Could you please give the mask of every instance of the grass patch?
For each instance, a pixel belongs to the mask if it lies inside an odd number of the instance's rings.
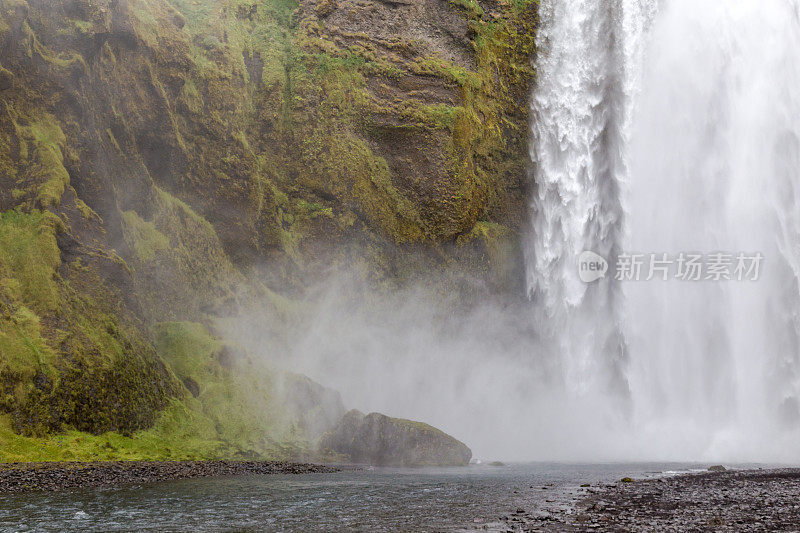
[[[0,281],[4,293],[14,301],[23,302],[37,312],[55,311],[59,298],[59,290],[55,278],[57,270],[61,263],[60,255],[51,218],[36,210],[26,214],[16,210],[0,213]]]
[[[20,139],[20,159],[26,162],[26,168],[20,181],[28,189],[32,190],[39,206],[43,208],[57,207],[66,187],[69,185],[70,177],[64,165],[64,160],[62,150],[66,142],[66,137],[60,127],[57,119],[51,115],[45,114],[23,125],[16,124],[17,135]]]

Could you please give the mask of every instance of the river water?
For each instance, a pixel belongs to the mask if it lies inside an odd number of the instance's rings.
[[[386,468],[325,474],[236,477],[188,480],[137,486],[0,496],[0,531],[289,531],[452,531],[482,529],[485,525],[505,531],[500,520],[521,508],[534,516],[538,513],[568,514],[576,496],[586,492],[581,484],[608,484],[627,476],[639,478],[701,468],[708,465],[674,464],[562,464],[540,463],[498,466],[474,465],[462,468],[422,469],[394,469]]]

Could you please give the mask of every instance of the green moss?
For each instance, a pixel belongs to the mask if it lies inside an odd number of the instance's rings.
[[[204,106],[204,102],[195,81],[190,78],[184,85],[181,90],[181,95],[183,100],[186,104],[188,109],[193,113],[201,113]]]
[[[92,23],[88,21],[80,20],[72,20],[70,21],[80,33],[89,33],[92,28]]]
[[[476,213],[476,219],[491,220],[507,209],[509,198],[514,192],[513,184],[509,189],[509,176],[524,176],[528,158],[528,107],[526,103],[534,73],[530,58],[534,54],[538,7],[538,2],[519,2],[501,17],[492,21],[474,20],[470,22],[474,36],[473,40],[477,70],[467,83],[459,82],[464,89],[464,112],[458,115],[453,130],[453,149],[452,170],[461,182],[475,184],[474,192],[480,208]],[[524,211],[506,214],[514,225],[520,225],[524,220]]]
[[[95,211],[79,198],[76,198],[75,202],[76,204],[76,208],[78,209],[85,220],[96,220],[102,222],[101,218],[99,216]]]
[[[419,58],[412,62],[409,66],[412,72],[419,75],[440,77],[464,87],[474,90],[480,89],[482,84],[482,79],[480,75],[463,67],[441,58],[428,56]]]
[[[53,351],[46,343],[42,336],[40,318],[28,308],[21,307],[12,311],[6,310],[8,315],[0,320],[0,352],[2,356],[0,360],[0,373],[7,372],[21,377],[21,380],[32,379],[37,371],[45,370],[52,366],[56,357]]]
[[[26,214],[19,211],[0,212],[0,271],[8,297],[15,301],[23,302],[38,312],[46,312],[55,310],[59,299],[58,287],[55,278],[57,270],[61,263],[60,252],[56,242],[55,231],[48,217],[37,211]]]
[[[141,36],[151,42],[157,42],[158,36],[159,24],[154,12],[152,4],[144,0],[130,0],[130,6],[131,10],[138,20],[137,28]]]
[[[183,202],[161,189],[156,189],[152,206],[153,220],[145,221],[136,212],[130,211],[123,213],[123,233],[126,243],[133,254],[130,263],[136,274],[134,278],[141,296],[141,301],[149,317],[155,321],[172,320],[201,315],[201,308],[207,308],[215,303],[232,297],[235,283],[240,279],[225,252],[213,226]]]
[[[222,343],[212,337],[203,325],[196,323],[186,322],[182,323],[164,323],[157,325],[157,350],[179,377],[191,377],[202,379],[201,375],[214,364],[213,356],[223,348]],[[212,370],[221,370],[214,366]]]
[[[233,65],[247,76],[248,72],[243,63],[243,54],[251,56],[257,53],[263,63],[262,72],[262,83],[269,87],[284,80],[287,50],[290,46],[292,15],[299,5],[295,0],[226,0],[222,1],[172,0],[171,4],[186,18],[186,28],[191,34],[199,37],[204,46],[193,46],[195,61],[208,73],[230,73],[225,66],[221,65],[213,58],[215,50],[220,50],[233,59]]]
[[[484,15],[484,11],[481,7],[476,0],[450,0],[450,4],[462,10],[469,18],[474,19],[479,19]]]
[[[124,226],[128,243],[133,249],[137,262],[144,263],[154,260],[157,254],[162,253],[167,253],[170,248],[170,242],[169,238],[157,230],[153,223],[145,221],[139,217],[137,213],[133,211],[127,211],[122,214]]]
[[[194,323],[165,323],[157,325],[156,334],[158,351],[170,365],[181,380],[196,389],[197,399],[188,406],[198,415],[210,421],[214,429],[213,440],[224,442],[226,450],[237,450],[236,454],[273,457],[284,457],[287,449],[300,449],[308,447],[302,441],[302,436],[293,432],[291,422],[285,419],[285,410],[274,395],[275,377],[265,369],[254,366],[242,351],[224,344],[210,335],[202,325]],[[211,433],[203,437],[209,441]]]
[[[454,106],[440,104],[438,105],[427,106],[423,107],[423,112],[428,122],[432,123],[437,128],[442,128],[450,130],[454,129],[459,113],[463,113],[463,108]]]
[[[91,432],[114,428],[127,432],[153,424],[156,411],[163,407],[172,387],[168,376],[155,360],[154,353],[138,331],[124,316],[95,270],[76,263],[63,266],[55,233],[66,230],[62,222],[55,214],[33,210],[29,214],[16,210],[0,214],[0,376],[0,412],[13,412],[16,431],[37,434],[60,429],[66,423]],[[62,279],[58,272],[67,268],[69,280]]]
[[[333,213],[332,208],[325,206],[318,202],[308,202],[304,200],[298,200],[296,211],[302,216],[312,219],[322,216],[327,217],[333,217]]]
[[[218,439],[213,423],[201,415],[196,408],[192,408],[193,401],[188,400],[182,401],[174,400],[161,415],[153,428],[126,436],[112,431],[98,435],[74,430],[42,437],[32,437],[20,435],[14,432],[11,419],[7,416],[0,416],[0,462],[26,461],[86,461],[119,460],[194,460],[216,458],[231,458],[236,456],[236,451],[229,448],[226,443]]]
[[[417,241],[421,236],[419,217],[412,204],[401,195],[393,185],[388,165],[384,159],[375,155],[367,144],[359,138],[342,132],[335,136],[324,130],[320,129],[303,143],[303,161],[316,180],[321,179],[330,192],[342,198],[353,197],[358,203],[359,211],[370,223],[380,228],[398,242]]]
[[[61,129],[56,118],[47,113],[24,125],[17,124],[17,134],[21,141],[20,158],[27,160],[26,171],[22,179],[22,183],[35,191],[35,197],[39,206],[46,208],[58,206],[65,189],[69,184],[70,177],[64,165],[64,160],[62,150],[66,141],[65,135]]]
[[[518,15],[522,13],[531,8],[537,9],[540,3],[540,0],[512,0],[513,5],[516,13]]]

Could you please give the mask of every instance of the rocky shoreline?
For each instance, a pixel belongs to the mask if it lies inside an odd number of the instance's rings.
[[[609,485],[583,487],[574,496],[574,505],[554,512],[527,513],[522,510],[502,519],[502,531],[525,532],[531,531],[564,532],[599,531],[603,532],[704,531],[754,532],[763,531],[800,531],[800,469],[717,471],[641,480],[627,480]]]
[[[584,510],[576,516],[575,521],[583,524],[578,529],[598,531],[733,531],[739,532],[755,531],[800,531],[800,502],[797,497],[800,487],[800,470],[796,469],[714,472],[619,484],[584,502]]]
[[[54,491],[77,488],[115,486],[131,484],[141,484],[184,479],[229,476],[286,474],[331,473],[339,471],[337,467],[304,463],[253,461],[119,461],[115,462],[61,462],[39,463],[14,463],[0,464],[0,494],[39,491]]]

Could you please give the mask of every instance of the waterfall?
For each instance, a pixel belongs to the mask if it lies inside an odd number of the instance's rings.
[[[779,448],[788,428],[800,426],[797,398],[799,293],[797,284],[800,243],[798,180],[800,176],[800,99],[796,89],[800,83],[800,24],[797,1],[785,0],[742,0],[734,2],[671,0],[663,5],[653,27],[630,136],[629,247],[633,250],[677,253],[683,251],[761,252],[766,260],[759,282],[647,283],[627,285],[628,337],[637,356],[629,374],[645,436],[661,441],[663,428],[669,427],[686,442],[674,442],[674,446],[696,453],[734,454],[753,453],[773,444]]]
[[[589,285],[579,279],[576,267],[579,256],[587,250],[610,258],[619,253],[624,221],[620,190],[626,171],[624,157],[625,132],[631,91],[629,60],[635,55],[632,36],[642,24],[631,23],[625,0],[602,2],[596,0],[556,1],[542,2],[540,9],[541,25],[538,37],[539,61],[539,81],[532,97],[532,136],[531,155],[534,165],[533,232],[527,250],[529,296],[535,305],[537,323],[540,327],[544,352],[560,354],[560,367],[565,387],[578,395],[602,394],[624,400],[628,393],[623,377],[627,350],[620,323],[619,288],[610,276]]]
[[[660,458],[792,459],[800,449],[800,286],[800,53],[800,8],[797,0],[639,0],[542,0],[537,83],[532,99],[532,148],[533,172],[532,231],[527,247],[528,288],[544,353],[556,360],[562,386],[574,396],[592,398],[594,407],[624,415],[608,423],[627,429],[633,447]],[[614,258],[624,253],[759,253],[765,258],[758,281],[614,281]],[[583,251],[593,251],[611,262],[607,276],[591,283],[582,282],[576,264]]]

